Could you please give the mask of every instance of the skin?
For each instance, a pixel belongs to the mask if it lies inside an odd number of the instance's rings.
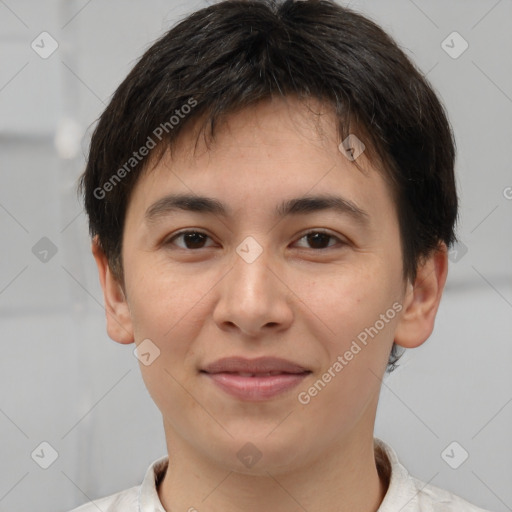
[[[177,149],[140,177],[128,205],[123,241],[124,284],[120,285],[111,272],[106,258],[95,239],[93,249],[104,294],[109,337],[120,343],[138,343],[148,338],[160,349],[160,355],[150,366],[140,365],[143,379],[163,418],[170,463],[158,493],[165,509],[221,512],[274,510],[285,511],[368,512],[377,510],[389,484],[378,477],[373,449],[373,432],[380,387],[393,341],[408,349],[422,344],[431,334],[447,274],[447,252],[444,244],[420,265],[415,283],[403,281],[398,218],[389,188],[363,153],[357,160],[364,173],[339,152],[333,115],[326,106],[310,100],[309,109],[294,99],[267,101],[231,116],[219,127],[214,143],[207,149],[201,139],[195,152],[191,149],[197,139],[194,124],[182,134]],[[289,359],[313,371],[298,387],[263,402],[241,401],[222,392],[199,369],[220,358],[235,355],[251,358],[267,355]],[[274,209],[282,200],[326,193],[343,196],[368,213],[368,226],[361,226],[348,215],[329,210],[281,218],[274,217]],[[299,392],[308,390],[366,328],[371,326],[397,302],[403,309],[306,405],[297,399]],[[231,208],[232,217],[185,211],[172,211],[150,222],[144,219],[148,207],[169,193],[192,193],[217,199]],[[263,248],[259,258],[248,264],[235,250],[248,235]],[[261,452],[261,459],[249,469],[236,457],[239,450],[249,441]],[[207,234],[194,245],[175,234],[187,227]],[[320,247],[303,235],[319,229],[331,235]]]

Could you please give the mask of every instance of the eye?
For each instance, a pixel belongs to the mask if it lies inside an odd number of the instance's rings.
[[[310,231],[301,237],[299,240],[305,240],[307,244],[311,244],[313,249],[326,249],[332,247],[336,245],[336,243],[329,245],[329,239],[339,242],[342,246],[343,245],[347,244],[339,238],[335,236],[325,232],[321,231]]]
[[[195,230],[188,230],[177,233],[165,242],[165,245],[176,245],[180,248],[186,250],[195,250],[210,247],[205,244],[208,239],[212,240],[206,233]],[[314,249],[318,250],[327,249],[337,245],[336,242],[340,245],[346,245],[346,243],[339,238],[326,232],[320,231],[310,231],[302,236],[299,240],[300,241],[304,240],[311,247],[301,247],[308,249]],[[182,239],[182,244],[176,243],[176,240]]]
[[[183,249],[200,249],[205,247],[206,240],[210,238],[207,234],[202,232],[193,230],[183,231],[176,234],[165,242],[165,245],[170,245],[174,244]],[[175,244],[175,240],[182,239],[185,246],[179,244]]]

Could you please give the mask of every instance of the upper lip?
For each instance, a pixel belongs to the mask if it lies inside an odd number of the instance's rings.
[[[241,357],[226,357],[218,360],[204,367],[202,371],[212,374],[229,372],[234,373],[255,373],[253,374],[273,372],[290,373],[298,374],[311,371],[306,368],[293,362],[281,358],[269,357],[261,357],[254,359],[249,359]]]

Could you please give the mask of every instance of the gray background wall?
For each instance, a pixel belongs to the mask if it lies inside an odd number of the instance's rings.
[[[180,18],[205,3],[156,0],[124,2],[117,0],[0,0],[0,338],[0,511],[64,511],[79,504],[140,483],[148,464],[166,452],[161,418],[144,387],[131,347],[114,344],[106,335],[101,293],[90,251],[85,218],[75,193],[75,182],[83,167],[90,127],[145,47]],[[462,207],[459,234],[464,245],[451,255],[450,274],[433,335],[425,345],[407,353],[399,369],[384,381],[375,434],[392,444],[411,473],[425,481],[446,488],[483,507],[500,512],[512,510],[512,271],[512,31],[512,0],[477,0],[368,0],[349,3],[385,27],[427,75],[445,101],[456,135],[459,150],[457,171]],[[441,43],[455,30],[470,46],[459,56],[465,42],[456,35]],[[59,44],[55,52],[47,57],[53,43],[44,30]],[[465,449],[470,457],[454,470],[462,460]]]

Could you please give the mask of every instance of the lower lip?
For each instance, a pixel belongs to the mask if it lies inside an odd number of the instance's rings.
[[[266,400],[293,388],[299,384],[309,373],[293,374],[283,374],[268,376],[264,376],[244,377],[237,374],[227,373],[219,373],[213,374],[205,373],[217,386],[230,395],[240,399],[251,401],[261,401]]]

